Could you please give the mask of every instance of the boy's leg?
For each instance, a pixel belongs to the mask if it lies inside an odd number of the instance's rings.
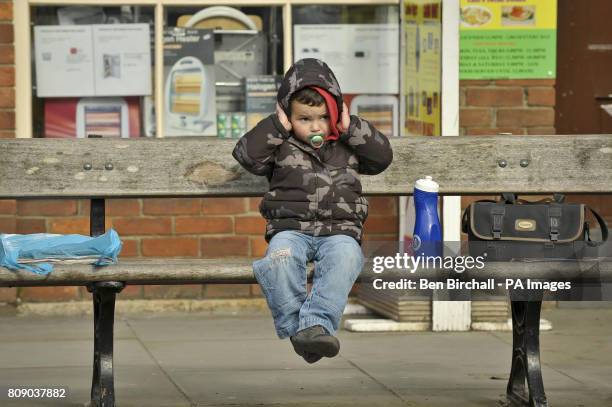
[[[295,334],[298,328],[299,318],[299,311],[306,297],[306,284],[307,272],[306,265],[313,252],[310,237],[294,231],[283,231],[275,235],[270,242],[265,257],[253,263],[254,274],[265,296],[273,317],[277,334],[281,339]]]
[[[317,325],[323,326],[332,336],[338,328],[347,299],[352,286],[363,268],[364,260],[361,248],[355,239],[344,235],[333,235],[326,237],[320,237],[314,254],[315,268],[312,289],[300,310],[299,317],[299,331]]]

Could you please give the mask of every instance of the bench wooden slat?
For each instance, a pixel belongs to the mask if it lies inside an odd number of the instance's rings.
[[[131,284],[180,284],[203,283],[256,283],[252,270],[252,259],[190,259],[170,258],[122,259],[119,264],[101,267],[79,264],[56,264],[53,272],[46,276],[38,275],[28,271],[12,272],[0,266],[0,287],[9,286],[57,286],[83,285],[96,281],[122,281]],[[474,270],[469,278],[485,279],[490,278],[546,278],[557,280],[561,277],[567,278],[600,276],[608,282],[612,277],[612,261],[558,262],[488,262],[482,270]],[[373,274],[371,265],[367,263],[359,281],[369,281],[373,278],[387,278],[396,275],[402,278],[415,279],[428,277],[434,275],[433,269],[413,274],[400,271],[395,274],[391,271],[386,271],[380,274]],[[453,272],[448,278],[460,277]],[[312,264],[309,268],[311,274]]]
[[[109,139],[18,139],[0,140],[0,198],[148,197],[179,196],[259,196],[267,190],[267,180],[245,172],[230,155],[236,141],[203,138],[125,140]],[[405,195],[411,193],[414,180],[430,174],[440,184],[441,194],[492,194],[504,191],[531,193],[565,192],[582,193],[612,193],[612,135],[580,135],[576,136],[526,136],[412,137],[392,139],[395,162],[381,175],[363,177],[364,193],[371,195]],[[509,165],[502,169],[498,164],[499,159],[505,159]],[[522,159],[531,160],[526,168],[519,166]],[[104,169],[107,163],[114,165],[112,170]],[[84,169],[85,163],[93,166],[89,171]]]

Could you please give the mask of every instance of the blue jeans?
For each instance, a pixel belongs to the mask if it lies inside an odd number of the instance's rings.
[[[295,231],[282,231],[273,236],[269,244],[265,257],[253,263],[254,274],[262,289],[273,317],[277,334],[280,339],[295,335],[296,332],[315,325],[322,325],[330,334],[334,334],[338,328],[347,299],[352,286],[363,268],[364,260],[361,248],[356,240],[346,235],[338,235],[314,237]],[[307,296],[307,265],[308,261],[313,261],[315,266],[312,289]]]

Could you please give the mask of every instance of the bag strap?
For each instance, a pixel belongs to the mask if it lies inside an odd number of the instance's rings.
[[[589,232],[587,228],[587,237],[586,244],[592,247],[598,246],[602,244],[607,241],[608,237],[608,228],[606,223],[604,219],[594,210],[591,207],[587,206],[586,207],[593,215],[598,222],[601,228],[602,240],[599,242],[595,242],[591,240]]]
[[[551,202],[560,203],[565,203],[565,195],[560,193],[554,193],[552,198],[546,198],[536,201],[531,202],[521,198],[518,198],[517,194],[513,193],[506,192],[501,194],[501,198],[500,203],[513,204],[520,204],[543,203],[547,203]]]
[[[550,239],[553,243],[554,242],[558,241],[559,233],[559,229],[560,221],[562,213],[562,209],[558,203],[552,203],[547,209],[549,221]]]
[[[497,203],[497,201],[491,200],[485,199],[487,200],[479,200],[474,202],[467,207],[464,211],[462,215],[462,222],[461,220],[462,228],[462,232],[464,233],[468,233],[469,221],[469,214],[471,206],[475,204],[476,203],[486,202],[491,203]]]
[[[491,226],[493,237],[493,239],[497,240],[501,239],[501,234],[503,230],[503,220],[505,213],[505,209],[504,205],[495,205],[491,210]]]

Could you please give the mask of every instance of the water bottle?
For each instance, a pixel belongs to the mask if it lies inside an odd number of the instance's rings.
[[[413,236],[413,245],[414,255],[437,256],[441,256],[441,226],[438,214],[438,197],[439,185],[433,180],[431,176],[427,176],[423,179],[416,180],[414,191],[415,215],[415,226]]]

